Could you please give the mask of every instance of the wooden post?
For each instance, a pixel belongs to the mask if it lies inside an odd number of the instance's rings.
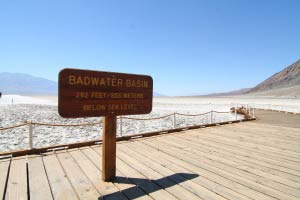
[[[235,106],[235,120],[237,120],[237,108]]]
[[[174,111],[173,118],[173,127],[175,130],[176,126],[176,113]]]
[[[120,118],[120,137],[122,137],[122,116],[120,116],[119,120]]]
[[[113,115],[109,115],[104,117],[103,123],[102,146],[102,180],[106,182],[108,182],[114,180],[116,175],[116,128],[117,120],[116,116]]]
[[[29,127],[29,148],[32,149],[33,149],[33,130],[32,123],[30,120]]]

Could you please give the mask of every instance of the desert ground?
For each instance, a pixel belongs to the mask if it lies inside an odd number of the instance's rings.
[[[4,95],[0,100],[0,128],[8,127],[28,122],[36,122],[50,124],[78,124],[100,122],[96,125],[75,127],[45,126],[40,125],[33,127],[33,143],[34,147],[39,147],[57,144],[70,143],[101,138],[101,134],[102,130],[101,123],[102,118],[88,118],[66,119],[59,116],[57,110],[57,96],[32,96]],[[247,97],[217,97],[211,98],[205,97],[155,97],[153,101],[153,109],[151,113],[147,115],[143,115],[129,116],[135,118],[146,118],[159,117],[170,114],[175,112],[185,114],[198,114],[208,112],[212,110],[222,112],[229,112],[231,107],[240,104],[248,104],[257,108],[261,108],[281,110],[300,113],[300,99],[290,98],[269,98]],[[123,119],[122,131],[122,135],[135,134],[169,129],[173,128],[173,115],[157,120],[139,121],[128,119]],[[0,131],[0,151],[8,151],[28,148],[29,144],[28,136],[30,127],[26,126]],[[194,125],[205,124],[210,122],[210,114],[194,117],[180,116],[176,114],[176,127],[182,127]],[[231,113],[213,113],[213,122],[230,121],[235,119],[235,115]],[[119,124],[120,120],[118,120],[118,127],[117,134],[120,135],[120,128]],[[243,116],[238,116],[239,120]]]

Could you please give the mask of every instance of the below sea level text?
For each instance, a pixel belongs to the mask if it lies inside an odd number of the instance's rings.
[[[94,105],[92,104],[88,105],[83,105],[83,111],[111,111],[128,110],[136,110],[137,108],[136,104],[107,104],[109,105],[97,104]]]

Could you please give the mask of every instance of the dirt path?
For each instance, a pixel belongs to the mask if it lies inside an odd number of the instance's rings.
[[[276,125],[286,127],[300,128],[300,114],[289,114],[278,112],[262,110],[256,110],[256,116],[257,118],[256,123],[260,123],[267,124]]]

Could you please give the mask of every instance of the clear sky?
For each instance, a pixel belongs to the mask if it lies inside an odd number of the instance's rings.
[[[62,68],[78,68],[152,75],[154,82],[154,90],[159,93],[170,95],[180,95],[201,94],[225,91],[254,86],[272,74],[300,59],[300,1],[294,0],[186,0],[179,1],[173,0],[80,0],[43,0],[29,1],[1,0],[0,5],[0,72],[21,72],[57,81],[58,73]]]

